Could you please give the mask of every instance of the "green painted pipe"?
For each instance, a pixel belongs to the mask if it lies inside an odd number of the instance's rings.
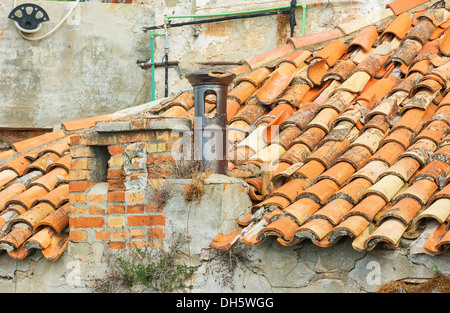
[[[171,16],[167,15],[164,15],[164,20],[167,21],[171,19],[188,18],[201,18],[212,17],[227,16],[244,14],[259,13],[263,12],[279,10],[284,9],[288,9],[291,7],[289,6],[282,6],[280,7],[276,7],[264,9],[259,9],[239,12],[221,13],[208,14],[200,15],[175,15]],[[296,7],[302,7],[302,35],[305,35],[305,31],[306,9],[306,4],[304,3],[302,4],[297,4]]]
[[[306,5],[304,2],[302,5],[301,3],[302,9],[302,33],[303,37],[305,35],[306,21]]]
[[[239,12],[221,13],[210,14],[200,15],[173,15],[175,16],[164,15],[165,23],[171,19],[184,18],[201,18],[210,17],[227,16],[245,14],[258,13],[277,10],[285,9],[289,9],[291,6],[282,6],[280,7],[276,7],[265,9],[261,9],[246,11]],[[165,34],[163,33],[152,32],[149,34],[151,43],[151,75],[152,101],[156,100],[155,99],[155,82],[154,75],[155,71],[154,52],[154,38],[158,36],[165,36]],[[305,35],[306,15],[306,3],[296,5],[296,7],[302,7],[302,35]]]
[[[163,33],[152,32],[148,35],[150,36],[151,52],[151,88],[152,100],[153,102],[156,98],[155,91],[155,70],[154,51],[154,38],[158,36],[165,36],[165,34]]]

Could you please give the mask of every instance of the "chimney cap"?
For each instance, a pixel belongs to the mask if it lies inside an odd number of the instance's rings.
[[[229,86],[237,75],[228,71],[219,68],[211,67],[203,67],[196,71],[190,73],[186,75],[186,77],[192,86],[208,84],[223,85]]]

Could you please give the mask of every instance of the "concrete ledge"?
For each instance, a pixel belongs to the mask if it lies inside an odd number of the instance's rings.
[[[186,118],[172,117],[150,116],[142,116],[142,117],[124,120],[106,121],[100,121],[96,123],[94,130],[100,133],[119,132],[126,131],[149,130],[190,130],[192,124],[190,120]]]

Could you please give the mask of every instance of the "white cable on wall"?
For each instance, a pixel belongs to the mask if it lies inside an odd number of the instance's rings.
[[[76,7],[80,2],[80,0],[76,0],[74,4],[63,19],[51,30],[46,34],[42,36],[38,37],[29,37],[24,34],[25,33],[32,33],[36,32],[40,29],[41,25],[40,23],[39,27],[35,30],[31,31],[24,30],[16,21],[15,24],[18,29],[21,36],[25,39],[31,41],[38,41],[43,39],[47,37],[53,33],[65,22],[75,9]],[[18,0],[14,0],[14,9],[16,6],[16,1]]]

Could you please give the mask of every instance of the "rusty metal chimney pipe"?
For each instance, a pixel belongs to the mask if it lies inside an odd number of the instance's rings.
[[[228,88],[236,76],[235,74],[219,68],[204,67],[185,76],[193,87],[195,103],[194,124],[194,159],[202,161],[204,170],[210,170],[214,173],[221,174],[226,174],[227,164],[227,147],[226,128],[228,124],[227,117],[227,100]],[[205,112],[205,99],[208,94],[216,94],[216,110],[213,114]]]

